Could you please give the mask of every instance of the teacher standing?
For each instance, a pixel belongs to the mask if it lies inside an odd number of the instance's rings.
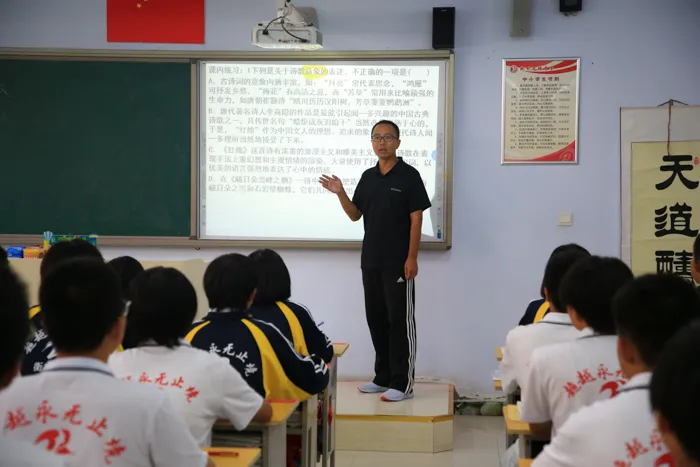
[[[416,351],[415,306],[415,278],[418,272],[417,258],[420,244],[423,211],[430,208],[431,204],[419,172],[396,155],[400,144],[400,130],[394,122],[384,120],[375,124],[371,132],[371,142],[379,163],[363,173],[351,200],[344,189],[341,180],[336,176],[322,175],[319,181],[324,188],[337,195],[344,211],[353,222],[363,218],[365,232],[362,247],[361,263],[367,321],[375,351],[375,379],[357,388],[364,393],[382,393],[381,400],[395,402],[413,397]]]

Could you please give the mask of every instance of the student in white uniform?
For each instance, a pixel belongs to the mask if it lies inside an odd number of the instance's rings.
[[[679,466],[678,462],[674,463],[655,423],[650,404],[649,384],[663,349],[678,331],[700,317],[700,298],[691,285],[679,277],[668,275],[647,275],[639,278],[621,289],[614,301],[613,307],[619,335],[618,352],[620,367],[629,381],[614,398],[597,402],[573,414],[558,431],[557,435],[534,462],[534,467],[587,467],[591,466],[644,467]],[[698,393],[684,391],[689,383],[699,390],[697,377],[693,383],[693,373],[682,372],[676,379],[663,380],[663,373],[659,375],[660,382],[685,393],[666,400],[684,415],[691,412]],[[686,365],[687,359],[700,363],[700,352],[674,354],[674,364]],[[698,446],[697,434],[693,434],[690,446]]]
[[[19,373],[21,359],[26,339],[30,332],[30,322],[27,314],[28,304],[25,289],[7,263],[3,263],[0,256],[0,327],[3,331],[4,335],[0,342],[0,392],[8,386]],[[62,460],[27,442],[15,440],[0,434],[0,467],[67,467],[66,463]],[[3,413],[0,418],[2,428],[9,422]]]
[[[624,380],[617,357],[617,345],[616,328],[612,312],[612,300],[616,292],[624,285],[633,280],[633,275],[628,266],[618,259],[592,256],[579,262],[567,272],[561,284],[560,295],[561,304],[571,317],[575,327],[580,330],[590,329],[592,333],[570,342],[539,348],[533,352],[520,405],[520,420],[530,423],[534,434],[545,436],[551,430],[553,436],[571,414],[594,402],[614,396]]]
[[[130,293],[131,300],[127,327],[137,346],[123,352],[112,354],[108,363],[117,377],[163,390],[187,424],[196,441],[203,447],[211,446],[211,431],[214,424],[220,418],[228,419],[238,431],[245,429],[251,421],[268,422],[272,415],[272,408],[258,393],[249,386],[238,372],[232,367],[227,359],[203,350],[193,348],[183,339],[195,317],[197,309],[196,293],[191,283],[181,272],[172,268],[156,267],[140,274],[131,284]]]
[[[82,258],[61,263],[42,278],[39,295],[45,328],[57,351],[56,359],[48,363],[41,374],[18,379],[0,395],[0,413],[6,414],[3,434],[13,441],[30,442],[76,466],[147,467],[172,467],[215,466],[197,444],[165,394],[153,387],[117,380],[105,362],[122,340],[126,321],[120,285],[114,271],[100,259]]]
[[[696,403],[698,394],[700,394],[700,321],[696,321],[678,332],[669,342],[660,356],[654,369],[650,387],[651,403],[655,416],[658,429],[675,462],[675,467],[700,467],[700,445],[698,441],[697,422],[700,417],[700,406]]]
[[[527,370],[532,352],[542,346],[574,340],[581,333],[573,325],[570,317],[562,306],[558,297],[561,280],[567,271],[578,261],[591,255],[580,251],[571,250],[553,254],[546,266],[543,281],[543,288],[545,297],[550,304],[550,312],[538,323],[516,327],[508,333],[500,367],[503,389],[507,393],[511,394],[521,385],[525,383],[525,374]]]

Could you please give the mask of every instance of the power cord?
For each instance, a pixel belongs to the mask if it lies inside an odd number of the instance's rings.
[[[280,24],[283,30],[290,36],[298,40],[302,43],[306,43],[310,42],[308,40],[295,35],[288,31],[284,25],[284,21],[283,20]]]

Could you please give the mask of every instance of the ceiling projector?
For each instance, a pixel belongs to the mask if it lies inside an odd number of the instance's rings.
[[[318,23],[314,10],[309,8],[302,8],[298,9],[288,0],[278,0],[277,16],[271,21],[259,24],[252,30],[252,44],[261,48],[274,49],[301,50],[313,50],[322,49],[322,33],[317,29]]]

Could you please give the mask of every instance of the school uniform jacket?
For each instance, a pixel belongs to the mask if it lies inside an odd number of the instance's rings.
[[[326,362],[330,362],[333,357],[333,346],[331,341],[317,326],[309,310],[303,305],[287,300],[268,305],[254,305],[248,312],[257,319],[270,323],[277,327],[288,340],[293,343],[295,351],[303,356],[315,355],[321,358]]]
[[[562,313],[549,313],[539,323],[523,326],[519,326],[510,331],[506,338],[506,342],[503,352],[503,357],[500,367],[503,389],[508,394],[512,393],[520,386],[524,392],[525,377],[528,370],[531,356],[535,349],[548,345],[572,341],[583,335],[573,325],[569,315]]]
[[[193,346],[227,358],[231,364],[244,378],[253,389],[266,399],[289,399],[304,401],[324,390],[329,383],[329,372],[325,361],[317,356],[303,356],[296,352],[292,344],[275,325],[258,319],[250,318],[248,312],[212,310],[202,321],[195,323],[185,338]]]
[[[552,421],[552,435],[556,436],[559,429],[573,413],[598,401],[612,398],[623,388],[627,381],[621,370],[617,354],[617,336],[590,334],[569,342],[542,347],[533,352],[519,407],[521,420],[530,423],[541,423]]]
[[[549,313],[550,309],[549,303],[544,299],[537,299],[530,302],[526,310],[519,323],[520,326],[536,323],[540,321]]]
[[[40,373],[46,363],[55,358],[56,353],[52,343],[48,337],[43,327],[41,320],[41,310],[39,306],[34,306],[29,311],[29,317],[32,325],[33,333],[30,337],[25,345],[25,353],[22,360],[21,375],[26,376]]]
[[[575,413],[566,421],[552,441],[537,458],[532,467],[587,467],[592,466],[653,467],[670,466],[674,465],[657,429],[650,405],[649,396],[649,384],[652,373],[642,373],[631,378],[625,387],[619,391],[614,398],[598,402]]]

